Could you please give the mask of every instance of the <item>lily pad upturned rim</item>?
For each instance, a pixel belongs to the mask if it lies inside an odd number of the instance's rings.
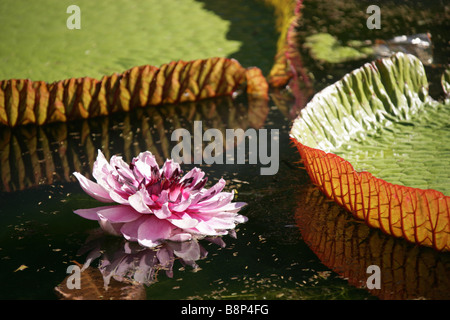
[[[363,135],[377,122],[382,126],[391,121],[407,119],[411,113],[416,113],[424,105],[429,105],[435,102],[428,94],[428,84],[424,68],[420,61],[412,55],[398,53],[389,58],[377,60],[347,74],[344,78],[316,94],[293,123],[290,135],[300,154],[306,169],[313,183],[328,197],[352,213],[356,218],[364,220],[369,226],[379,228],[386,233],[396,237],[401,237],[412,243],[428,246],[444,251],[450,251],[450,197],[434,189],[422,189],[390,183],[365,171],[357,172],[349,161],[332,153],[333,147],[344,142],[353,126],[352,134]],[[362,92],[372,85],[373,94],[378,95],[384,103],[370,107],[378,111],[371,117],[356,119],[352,116],[366,106],[368,100],[363,97],[350,97],[348,105],[356,108],[335,107],[339,104],[335,93],[342,94],[349,83]],[[403,99],[407,103],[395,103]],[[383,112],[382,108],[389,108],[388,112]],[[325,108],[333,114],[324,113]]]

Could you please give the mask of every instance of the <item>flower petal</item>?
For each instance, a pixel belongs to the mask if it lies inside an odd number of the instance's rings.
[[[152,213],[152,211],[145,202],[143,198],[145,195],[143,194],[144,190],[139,190],[134,194],[128,197],[128,203],[137,211],[141,213],[146,214]]]
[[[185,233],[178,233],[168,238],[168,240],[178,242],[183,242],[192,240],[192,234],[184,232]]]
[[[169,218],[172,214],[171,210],[169,208],[169,203],[167,202],[162,205],[161,209],[154,209],[153,211],[154,215],[160,219],[165,219]]]
[[[125,238],[126,240],[133,241],[137,241],[138,239],[138,230],[140,225],[146,220],[148,216],[147,215],[143,215],[142,217],[133,221],[126,223],[121,227],[120,231]]]
[[[154,156],[151,152],[147,151],[141,153],[136,157],[132,160],[132,163],[135,167],[134,172],[135,170],[135,175],[142,176],[148,181],[152,180],[152,176],[153,172],[157,172],[152,170],[152,168],[156,168],[159,172],[159,167],[156,160]]]
[[[130,185],[134,185],[136,188],[138,184],[132,171],[127,163],[119,156],[113,156],[110,161],[111,165],[125,182]]]
[[[140,225],[138,229],[138,242],[142,245],[148,247],[153,247],[159,245],[162,241],[166,240],[171,236],[174,226],[170,223],[168,221],[159,219],[152,215],[149,215]]]
[[[182,229],[188,229],[193,228],[198,224],[198,220],[193,218],[188,214],[183,214],[180,216],[174,215],[170,216],[175,218],[168,219],[166,220],[170,222],[175,226]]]
[[[185,187],[189,188],[193,188],[198,182],[202,180],[205,175],[205,173],[200,169],[196,167],[195,167],[187,173],[180,181],[180,182],[185,184]]]
[[[235,222],[238,223],[244,223],[248,221],[248,217],[241,215],[236,215],[235,218]]]
[[[191,205],[192,201],[192,200],[188,198],[189,199],[185,199],[187,200],[182,201],[175,205],[170,208],[172,212],[183,212]]]
[[[233,200],[234,196],[234,192],[221,192],[217,194],[206,200],[202,200],[197,202],[196,204],[191,206],[190,209],[193,210],[200,208],[202,209],[202,211],[206,209],[214,209],[220,207],[222,207],[228,204]]]
[[[229,203],[225,205],[214,208],[214,207],[200,208],[196,210],[198,214],[210,215],[214,215],[219,213],[223,213],[225,212],[234,214],[238,212],[244,206],[248,204],[244,202],[236,202],[234,203]]]
[[[112,171],[112,168],[101,151],[102,150],[98,150],[98,153],[96,161],[94,162],[93,169],[93,177],[99,182],[107,175]]]
[[[97,213],[98,211],[108,207],[95,207],[97,208],[79,209],[74,211],[76,214],[86,219],[91,220],[98,220],[100,219]],[[110,206],[113,207],[115,206]]]
[[[86,178],[78,172],[74,172],[73,174],[78,180],[83,190],[92,197],[102,202],[114,202],[109,195],[108,191],[104,188],[98,184]]]
[[[102,229],[104,231],[109,234],[116,236],[121,236],[121,234],[120,230],[123,224],[121,223],[113,223],[110,221],[104,218],[100,217],[99,222],[100,226]]]
[[[233,229],[235,226],[234,219],[230,219],[226,217],[214,217],[210,219],[207,222],[210,227],[216,230],[229,229]]]
[[[224,179],[221,178],[217,183],[205,192],[201,192],[202,196],[198,198],[198,202],[201,202],[209,199],[215,195],[221,192],[225,186],[226,183]]]
[[[117,205],[115,206],[107,207],[106,209],[102,209],[98,211],[99,217],[108,220],[113,223],[121,223],[130,222],[135,220],[141,217],[142,215],[131,207],[122,205]]]
[[[171,176],[178,175],[182,172],[180,167],[179,163],[176,162],[170,159],[166,160],[161,170],[161,176],[166,177],[164,178],[169,179],[173,177]]]
[[[212,226],[207,223],[209,222],[202,221],[200,220],[197,225],[193,228],[189,230],[190,232],[198,234],[205,236],[214,236],[222,234],[218,232],[212,227]]]

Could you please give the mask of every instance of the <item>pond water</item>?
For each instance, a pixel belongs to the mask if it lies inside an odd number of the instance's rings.
[[[401,297],[410,297],[448,292],[445,270],[448,266],[448,255],[440,255],[426,248],[419,249],[401,240],[392,239],[355,221],[323,198],[310,184],[306,172],[296,163],[300,159],[288,140],[289,119],[271,102],[256,107],[245,105],[245,98],[233,100],[227,98],[195,104],[147,109],[125,114],[65,124],[55,124],[44,128],[28,127],[12,129],[2,128],[2,136],[9,138],[2,150],[1,236],[0,257],[1,297],[11,299],[56,299],[55,287],[66,281],[68,265],[84,264],[91,249],[85,248],[91,232],[99,228],[97,222],[84,219],[72,212],[77,209],[98,206],[99,202],[86,195],[70,175],[75,170],[89,177],[98,147],[107,155],[120,154],[128,161],[139,152],[149,149],[163,160],[176,142],[171,141],[170,133],[180,125],[189,128],[195,120],[203,120],[204,127],[227,128],[238,127],[245,130],[250,127],[280,130],[279,169],[276,175],[260,175],[260,165],[244,164],[222,165],[200,165],[212,183],[222,177],[227,181],[226,190],[237,190],[237,200],[249,203],[241,212],[250,219],[237,227],[236,237],[223,236],[225,246],[203,239],[198,243],[203,249],[195,264],[183,261],[183,250],[175,249],[178,255],[169,267],[145,268],[149,278],[144,289],[147,299],[373,299],[370,290],[356,288],[365,284],[369,275],[363,269],[374,263],[392,273],[392,267],[382,259],[399,259],[396,274],[382,277],[388,281],[396,280],[395,293]],[[107,244],[99,249],[104,255],[89,264],[95,268],[123,250],[124,243],[105,237],[99,237]],[[382,249],[359,252],[355,247],[362,249],[365,242],[373,243],[374,239],[383,244]],[[329,243],[330,248],[349,247],[354,250],[323,252],[323,243]],[[406,289],[409,279],[425,281],[416,290]],[[340,245],[338,239],[328,239],[341,234],[348,243]],[[350,264],[337,263],[337,257],[344,257]],[[350,228],[360,236],[356,238],[348,234]],[[329,231],[330,223],[334,224],[335,233]],[[356,266],[360,266],[358,272],[349,270]],[[194,165],[187,165],[182,167],[187,171]],[[324,218],[322,212],[329,212],[330,216]],[[421,265],[427,266],[425,275]],[[405,285],[403,291],[398,283]]]
[[[175,123],[181,123],[188,128],[194,120],[203,120],[204,127],[227,128],[239,127],[245,130],[252,124],[255,128],[280,129],[279,172],[275,175],[260,176],[260,166],[249,164],[223,165],[200,165],[212,183],[222,177],[227,181],[226,190],[237,189],[237,200],[249,203],[241,212],[249,218],[248,222],[238,226],[237,237],[224,236],[225,247],[203,240],[199,242],[208,252],[206,257],[196,262],[198,269],[186,266],[176,259],[173,266],[173,278],[160,271],[155,282],[146,288],[148,299],[227,298],[251,299],[344,298],[369,298],[369,294],[363,290],[356,290],[325,267],[303,241],[294,218],[297,202],[294,194],[298,186],[309,182],[306,172],[297,167],[298,155],[288,142],[289,121],[272,103],[252,109],[239,100],[223,99],[188,105],[147,109],[132,113],[80,122],[53,125],[43,128],[30,127],[13,129],[2,128],[2,137],[9,137],[9,148],[3,148],[1,208],[1,298],[26,299],[57,299],[54,288],[67,277],[67,267],[75,261],[84,264],[86,257],[77,255],[88,237],[88,231],[98,228],[97,223],[80,218],[72,210],[99,206],[98,202],[89,197],[70,176],[74,170],[90,177],[93,160],[99,147],[106,155],[121,154],[127,162],[139,152],[149,149],[156,155],[164,159],[174,143],[169,139]],[[194,165],[187,165],[182,167],[187,171]],[[94,266],[99,262],[95,261],[90,264]]]
[[[137,267],[132,262],[126,276],[146,279],[146,286],[138,286],[140,298],[153,299],[379,299],[450,299],[450,256],[427,248],[421,248],[385,235],[381,231],[370,229],[327,200],[311,184],[306,171],[302,169],[298,153],[290,143],[288,138],[295,101],[283,92],[274,92],[269,102],[249,103],[246,97],[212,99],[199,103],[147,108],[108,117],[54,124],[41,127],[28,126],[14,129],[0,127],[0,285],[0,299],[59,299],[54,287],[66,283],[68,266],[85,263],[90,254],[97,257],[90,262],[92,269],[116,262],[131,245],[110,237],[99,234],[97,222],[84,219],[72,212],[77,209],[99,206],[98,202],[84,193],[72,175],[76,170],[89,178],[99,148],[108,158],[118,153],[128,162],[141,151],[150,150],[161,164],[170,154],[175,142],[171,140],[171,133],[178,128],[193,128],[195,121],[202,121],[203,128],[225,129],[230,128],[279,130],[279,167],[276,175],[261,175],[260,164],[197,165],[205,171],[211,185],[222,177],[227,181],[226,191],[237,190],[236,200],[249,203],[241,212],[250,219],[237,227],[236,237],[224,236],[222,244],[215,239],[206,239],[182,247],[172,244],[148,251],[137,250],[137,256],[154,262]],[[329,69],[328,74],[317,73],[317,90],[342,75],[342,67]],[[367,287],[369,265],[379,267],[381,274],[381,289]],[[91,284],[102,288],[104,279],[91,277]],[[154,259],[162,256],[171,256],[169,264]],[[182,165],[185,173],[195,165]]]

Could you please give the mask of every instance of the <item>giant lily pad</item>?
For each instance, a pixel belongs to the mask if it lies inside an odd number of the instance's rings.
[[[147,65],[132,68],[121,74],[115,74],[103,77],[99,80],[88,77],[68,79],[50,83],[25,79],[12,79],[0,81],[0,123],[11,127],[29,124],[42,124],[94,117],[105,115],[120,111],[128,111],[135,107],[198,101],[204,99],[232,94],[242,83],[247,82],[247,91],[252,97],[267,99],[267,84],[259,68],[254,67],[244,68],[236,60],[216,57],[189,61],[174,61],[163,65],[159,68]]]
[[[363,220],[370,226],[380,228],[386,233],[403,238],[414,243],[433,247],[438,250],[450,250],[450,162],[448,156],[450,152],[450,104],[448,100],[441,102],[435,100],[428,95],[428,84],[423,64],[415,56],[399,53],[389,58],[375,61],[352,72],[336,83],[326,88],[314,97],[294,122],[291,132],[291,136],[299,151],[312,181],[329,197],[352,213],[356,217]]]
[[[273,9],[264,5],[261,0],[237,0],[224,3],[192,0],[163,2],[158,0],[118,0],[114,1],[66,0],[59,1],[49,0],[41,0],[35,2],[4,0],[0,2],[0,18],[2,25],[0,55],[0,79],[27,79],[52,82],[68,78],[90,77],[98,79],[105,75],[122,72],[135,66],[145,65],[160,66],[171,61],[205,59],[211,57],[226,57],[238,59],[244,67],[259,66],[265,73],[270,66],[277,38],[273,25]],[[75,15],[68,10],[70,5],[76,5],[80,8],[79,29],[69,29],[66,24],[74,21]]]

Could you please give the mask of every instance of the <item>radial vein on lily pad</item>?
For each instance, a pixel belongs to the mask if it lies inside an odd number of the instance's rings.
[[[207,180],[203,171],[196,167],[183,176],[183,172],[179,164],[169,159],[165,161],[164,165],[160,168],[151,152],[147,151],[141,153],[128,164],[119,156],[112,156],[109,163],[99,149],[98,155],[93,167],[93,176],[97,182],[93,182],[77,172],[74,173],[84,191],[94,198],[102,202],[115,202],[117,205],[75,210],[74,212],[82,217],[92,220],[97,220],[102,228],[107,232],[116,235],[123,235],[128,241],[136,241],[147,247],[154,247],[167,240],[172,241],[184,241],[201,238],[207,236],[220,236],[225,235],[233,231],[237,223],[244,223],[248,218],[237,213],[247,203],[241,202],[233,202],[234,192],[224,192],[225,180],[221,179],[209,189],[204,188]]]

